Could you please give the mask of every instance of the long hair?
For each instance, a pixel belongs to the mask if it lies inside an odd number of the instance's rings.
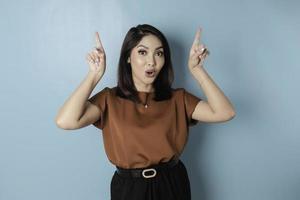
[[[171,98],[172,94],[172,83],[174,79],[174,74],[172,65],[171,61],[171,57],[169,45],[164,35],[159,30],[152,26],[148,24],[142,24],[135,27],[130,28],[126,35],[122,45],[118,66],[118,81],[116,91],[116,95],[125,98],[132,100],[139,103],[141,102],[138,96],[138,94],[132,78],[132,73],[131,64],[127,62],[127,61],[130,56],[131,50],[141,41],[143,37],[151,34],[157,37],[161,42],[163,47],[165,59],[164,65],[157,76],[153,84],[155,90],[155,94],[153,99],[157,101],[165,100]]]

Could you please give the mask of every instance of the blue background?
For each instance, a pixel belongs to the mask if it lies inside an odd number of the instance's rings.
[[[126,33],[130,27],[145,23],[152,24],[164,33],[170,43],[175,73],[175,81],[173,87],[183,87],[192,93],[206,99],[198,83],[189,72],[187,65],[188,54],[198,25],[203,28],[202,42],[207,46],[211,53],[205,61],[205,69],[234,105],[236,112],[235,119],[225,123],[201,123],[190,129],[189,141],[182,156],[190,177],[193,199],[216,200],[300,200],[300,135],[299,86],[300,2],[295,0],[256,0],[248,1],[228,0],[152,1],[116,0],[103,1],[63,0],[40,1],[36,0],[19,1],[13,0],[1,0],[0,7],[1,49],[0,119],[1,123],[0,148],[0,200],[28,199],[33,200],[56,200],[110,199],[110,183],[114,168],[105,155],[101,132],[92,126],[70,131],[59,129],[55,124],[55,117],[60,107],[86,76],[89,69],[84,56],[95,46],[94,32],[98,30],[107,55],[107,65],[105,74],[92,94],[107,86],[111,87],[116,85],[117,65],[122,42]]]

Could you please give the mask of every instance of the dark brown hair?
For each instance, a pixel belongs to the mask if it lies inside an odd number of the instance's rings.
[[[157,76],[153,84],[155,94],[153,99],[157,101],[165,100],[171,98],[172,94],[172,83],[174,79],[174,74],[172,65],[171,61],[171,57],[169,45],[164,35],[159,30],[152,26],[148,24],[142,24],[135,27],[130,28],[126,35],[122,45],[118,66],[118,81],[116,91],[116,95],[125,98],[132,100],[139,103],[141,102],[138,96],[138,94],[132,78],[132,73],[131,64],[126,61],[130,56],[131,50],[141,41],[143,37],[151,34],[157,37],[161,42],[163,47],[165,59],[164,65]]]

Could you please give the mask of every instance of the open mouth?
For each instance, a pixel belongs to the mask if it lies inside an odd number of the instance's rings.
[[[147,77],[153,77],[155,75],[155,71],[153,70],[151,71],[146,71],[145,74]]]

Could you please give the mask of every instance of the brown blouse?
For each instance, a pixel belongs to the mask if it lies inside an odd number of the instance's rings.
[[[101,111],[101,116],[93,125],[102,130],[103,139],[105,152],[110,162],[115,165],[124,168],[139,168],[146,167],[150,165],[168,161],[174,156],[179,157],[182,152],[187,141],[188,136],[189,126],[197,125],[198,121],[191,118],[193,112],[198,102],[202,99],[190,93],[183,88],[173,89],[171,99],[160,101],[153,100],[154,92],[137,92],[143,103],[147,102],[147,106],[135,103],[131,100],[119,97],[115,95],[116,87],[112,88],[106,87],[87,100],[98,107]]]

